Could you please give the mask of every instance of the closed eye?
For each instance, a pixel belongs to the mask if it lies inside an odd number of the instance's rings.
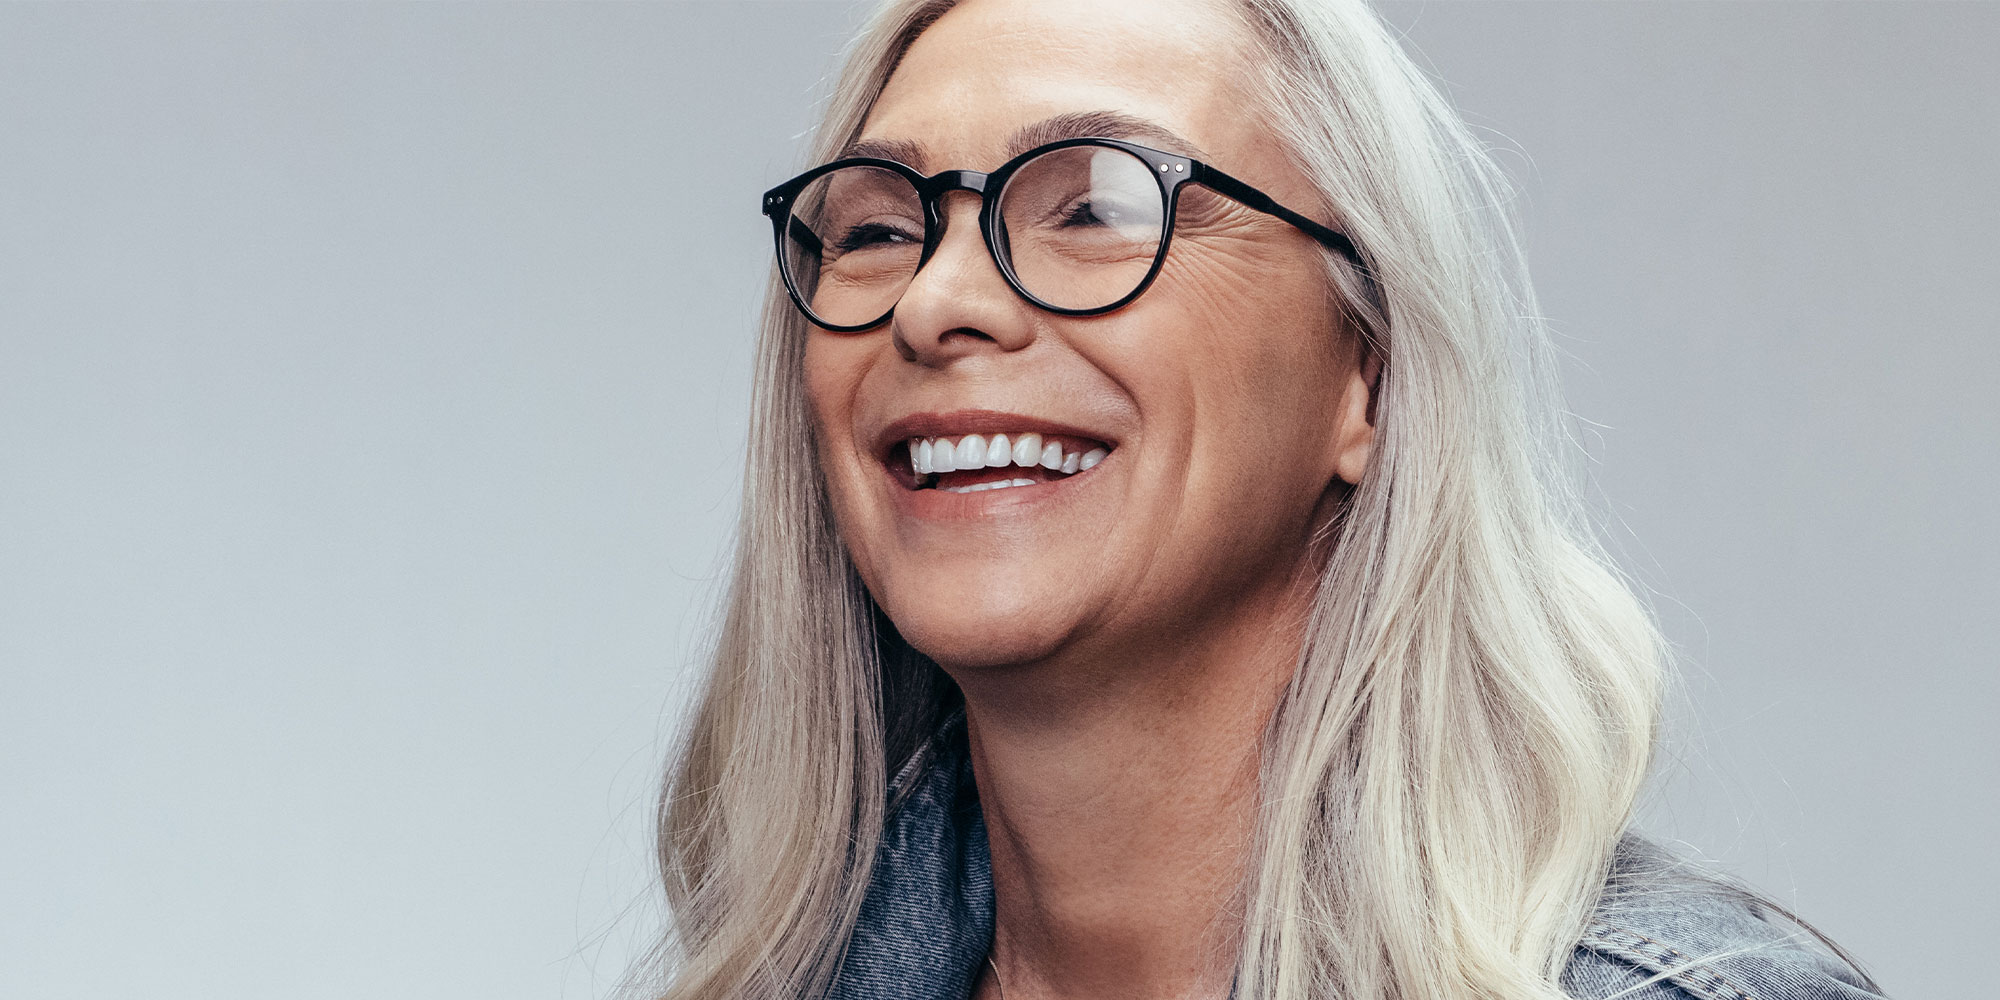
[[[1106,206],[1101,210],[1096,202],[1084,201],[1076,204],[1063,216],[1061,224],[1066,227],[1099,225],[1116,222],[1119,214],[1115,206]]]
[[[879,223],[866,223],[848,229],[834,246],[837,253],[843,254],[872,247],[885,245],[917,243],[917,239],[890,225]]]
[[[1061,215],[1058,228],[1154,226],[1158,224],[1158,211],[1148,206],[1135,206],[1115,200],[1103,199],[1088,199],[1076,203]]]

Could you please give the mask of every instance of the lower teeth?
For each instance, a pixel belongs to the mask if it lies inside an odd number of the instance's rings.
[[[966,493],[1020,486],[1036,485],[1036,480],[1024,478],[1010,479],[957,487],[938,487],[941,491],[957,493]]]

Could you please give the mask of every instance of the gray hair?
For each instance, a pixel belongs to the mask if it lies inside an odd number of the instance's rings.
[[[1230,0],[1244,28],[1269,55],[1256,70],[1267,121],[1322,196],[1318,211],[1365,247],[1374,282],[1328,253],[1329,282],[1350,322],[1384,360],[1373,464],[1334,518],[1306,644],[1264,739],[1257,837],[1246,877],[1238,997],[1271,1000],[1342,997],[1554,1000],[1557,978],[1592,909],[1648,768],[1659,712],[1664,647],[1652,619],[1597,544],[1576,491],[1547,342],[1506,211],[1506,186],[1484,148],[1361,0]],[[674,924],[632,985],[664,1000],[792,1000],[824,993],[855,920],[883,825],[888,771],[919,744],[956,694],[939,670],[884,629],[837,536],[815,454],[801,367],[807,327],[773,277],[766,299],[735,565],[711,672],[659,801],[659,863]],[[855,137],[905,49],[953,0],[887,0],[851,47],[813,146],[817,163]]]

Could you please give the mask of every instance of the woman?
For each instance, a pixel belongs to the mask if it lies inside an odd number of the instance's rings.
[[[667,998],[1242,998],[1866,997],[1867,978],[1772,922],[1755,899],[1692,875],[1626,834],[1654,741],[1663,655],[1650,619],[1598,550],[1568,488],[1542,333],[1482,150],[1365,7],[1345,0],[891,0],[858,40],[818,136],[814,169],[765,195],[781,265],[767,310],[738,559],[713,673],[661,803],[661,858],[676,928]]]

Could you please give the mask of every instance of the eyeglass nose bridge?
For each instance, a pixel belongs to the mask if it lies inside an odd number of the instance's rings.
[[[926,178],[927,198],[937,200],[950,191],[961,190],[971,191],[985,198],[991,175],[985,172],[966,170],[947,170]]]
[[[991,204],[991,174],[984,172],[969,170],[947,170],[923,179],[918,188],[926,219],[926,234],[918,265],[919,270],[927,263],[941,244],[946,228],[946,220],[943,202],[946,195],[955,191],[968,191],[980,197],[979,225],[982,242],[987,242],[984,233]]]

